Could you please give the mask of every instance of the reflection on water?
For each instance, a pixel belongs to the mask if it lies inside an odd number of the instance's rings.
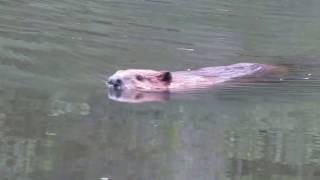
[[[319,0],[295,1],[254,1],[208,0],[194,1],[170,0],[64,1],[13,0],[0,2],[0,175],[2,180],[87,179],[135,179],[139,180],[162,179],[257,179],[320,179],[320,136],[319,87],[320,71],[318,30],[320,25]],[[109,100],[103,79],[118,69],[139,68],[176,70],[237,63],[238,62],[255,62],[271,64],[293,64],[291,74],[281,81],[265,81],[227,86],[200,93],[182,95],[169,101],[151,102],[144,104],[127,104]],[[142,97],[129,93],[126,97]],[[158,99],[169,99],[159,95]]]
[[[118,90],[113,88],[109,88],[108,91],[108,95],[109,99],[116,101],[130,103],[136,103],[155,102],[161,102],[169,100],[171,95],[173,94],[169,94],[169,92],[144,92],[132,90]]]

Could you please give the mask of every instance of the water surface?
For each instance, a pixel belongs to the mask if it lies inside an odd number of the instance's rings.
[[[58,0],[54,1],[26,0],[2,0],[0,5],[0,177],[5,180],[86,179],[117,180],[185,179],[218,180],[304,179],[317,180],[320,175],[320,90],[319,85],[320,65],[319,54],[320,1],[274,0],[249,1],[215,0],[184,1],[180,0],[89,0]],[[276,81],[241,84],[214,89],[207,92],[183,95],[168,101],[142,104],[127,104],[109,100],[103,79],[118,69],[145,68],[173,70],[194,69],[199,67],[231,64],[238,62],[251,62],[292,65],[292,71],[282,82]]]

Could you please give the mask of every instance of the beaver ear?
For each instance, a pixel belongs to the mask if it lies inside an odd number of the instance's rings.
[[[158,77],[159,80],[169,83],[172,81],[172,76],[170,72],[165,72],[161,73]]]

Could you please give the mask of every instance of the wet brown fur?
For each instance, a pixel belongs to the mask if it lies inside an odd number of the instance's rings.
[[[251,76],[260,77],[270,74],[275,73],[282,73],[286,71],[286,67],[263,64],[247,63],[240,63],[227,66],[209,67],[196,70],[192,71],[184,71],[172,72],[164,71],[148,70],[138,69],[122,70],[118,71],[108,79],[110,80],[120,79],[122,83],[120,89],[125,90],[131,90],[147,92],[166,92],[189,91],[195,89],[201,89],[211,87],[220,83],[228,81],[236,80],[240,78]]]

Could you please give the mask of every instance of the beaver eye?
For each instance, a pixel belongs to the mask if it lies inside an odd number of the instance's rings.
[[[143,94],[137,94],[135,97],[136,100],[138,100],[142,98],[143,98]]]
[[[143,81],[145,79],[140,75],[136,75],[136,79],[139,81]]]

